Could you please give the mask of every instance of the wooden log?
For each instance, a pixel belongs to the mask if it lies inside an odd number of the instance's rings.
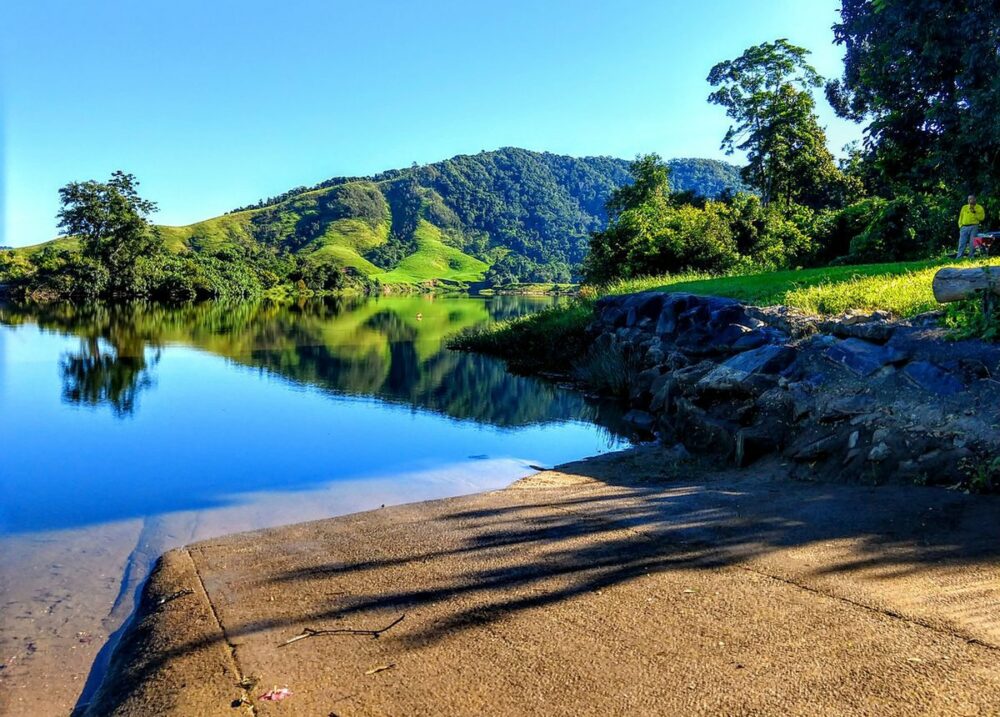
[[[1000,267],[981,267],[968,269],[946,268],[940,269],[933,278],[932,287],[935,299],[940,303],[947,303],[972,298],[979,292],[987,292],[1000,296]]]

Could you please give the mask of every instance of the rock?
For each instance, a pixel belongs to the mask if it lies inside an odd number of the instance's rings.
[[[674,445],[664,450],[664,457],[669,462],[681,462],[691,458],[691,454],[682,443],[675,443]]]
[[[885,442],[880,442],[872,448],[868,454],[868,460],[872,462],[881,462],[887,459],[891,455],[891,451]]]
[[[736,464],[742,467],[762,457],[776,452],[781,449],[787,427],[776,421],[741,429],[736,433],[735,447],[734,451]]]
[[[694,451],[714,454],[717,458],[726,459],[733,454],[735,447],[735,437],[738,427],[730,422],[712,416],[686,399],[678,399],[676,403],[677,407],[675,429],[687,447]]]
[[[663,373],[660,366],[656,366],[639,372],[629,387],[629,396],[634,405],[647,405],[651,394],[651,388],[653,384]]]
[[[769,342],[770,337],[768,332],[760,329],[754,329],[745,333],[732,343],[732,349],[736,351],[745,351],[755,349]]]
[[[747,334],[751,332],[751,329],[736,323],[723,327],[717,330],[712,338],[712,342],[717,349],[721,351],[728,351],[737,342]]]
[[[885,343],[892,335],[896,327],[891,323],[891,315],[886,312],[877,311],[871,314],[857,313],[850,313],[842,317],[822,322],[819,325],[820,330],[842,338],[848,338],[852,337],[880,343]]]
[[[627,317],[627,313],[617,306],[613,306],[606,309],[601,312],[601,322],[606,325],[613,328],[618,328],[625,325]]]
[[[635,326],[645,319],[649,318],[650,322],[656,321],[659,317],[667,295],[661,292],[647,292],[631,296],[623,307],[627,312],[626,325]]]
[[[848,439],[848,449],[851,450],[856,448],[858,444],[860,436],[859,431],[853,431],[850,435]]]
[[[888,312],[882,311],[878,311],[868,314],[861,312],[855,312],[851,311],[841,317],[836,321],[846,326],[852,326],[865,323],[877,322],[884,323],[890,321],[892,317]]]
[[[810,315],[798,310],[783,306],[772,306],[770,307],[747,307],[746,311],[749,316],[760,320],[769,326],[780,330],[794,338],[801,338],[816,333],[818,320],[815,316]]]
[[[857,459],[862,455],[862,450],[855,448],[848,450],[842,462],[842,465],[846,465]]]
[[[767,345],[734,356],[717,366],[698,382],[697,389],[704,391],[710,391],[723,393],[736,391],[751,392],[751,386],[744,386],[750,377],[758,374],[769,375],[776,374],[789,366],[796,358],[796,349],[787,346]]]
[[[826,350],[825,356],[834,362],[844,366],[856,374],[862,376],[870,376],[886,365],[902,362],[907,358],[906,354],[898,349],[886,346],[879,346],[857,338],[849,338],[841,341]]]
[[[903,375],[913,384],[929,392],[944,396],[959,393],[964,387],[963,383],[957,378],[940,367],[928,361],[913,361],[902,368]]]
[[[876,401],[873,397],[863,394],[838,398],[828,403],[819,416],[820,422],[833,422],[872,412],[876,405]]]
[[[666,359],[666,355],[662,349],[658,348],[651,348],[646,354],[644,361],[645,365],[650,367],[663,364]]]
[[[828,434],[818,438],[811,439],[807,437],[803,437],[789,448],[786,453],[796,461],[813,461],[836,452],[842,444],[842,437],[837,434]]]
[[[872,443],[875,444],[883,443],[890,439],[892,432],[888,428],[880,427],[873,432],[872,439]]]
[[[815,401],[812,395],[803,387],[794,383],[788,390],[788,395],[791,402],[792,410],[792,419],[796,421],[800,420],[813,412],[815,405]]]
[[[693,390],[698,383],[715,365],[713,362],[706,360],[693,365],[674,370],[672,375],[678,387],[682,392],[686,393]]]
[[[656,420],[650,413],[636,409],[632,409],[625,414],[622,420],[639,430],[645,432],[651,432]]]
[[[672,399],[676,389],[672,381],[669,380],[663,384],[658,386],[655,383],[651,390],[651,397],[649,405],[650,412],[657,413],[669,413],[673,408]],[[669,379],[669,374],[665,375]]]

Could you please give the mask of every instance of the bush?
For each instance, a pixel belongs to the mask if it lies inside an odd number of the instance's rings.
[[[586,327],[592,319],[593,302],[580,300],[568,306],[552,308],[527,316],[469,329],[449,339],[448,349],[480,352],[506,359],[512,369],[523,372],[552,371],[568,372],[580,357],[584,355],[590,343],[587,336]]]
[[[734,196],[726,206],[727,217],[742,263],[759,270],[776,270],[811,258],[816,252],[816,248],[809,234],[815,216],[812,209],[794,204],[781,208],[774,205],[764,205],[757,195],[741,193]]]
[[[577,376],[589,386],[612,396],[623,399],[628,398],[629,391],[641,369],[641,362],[637,353],[603,342],[598,342],[590,347],[583,358],[574,365]]]
[[[818,263],[836,262],[841,264],[850,253],[852,241],[863,233],[885,206],[888,200],[878,197],[871,197],[859,201],[839,210],[827,210],[818,214],[814,226],[814,237],[818,250],[816,257]]]
[[[865,229],[850,242],[850,260],[859,262],[874,261],[884,262],[917,259],[931,256],[952,245],[955,240],[958,205],[948,197],[924,194],[905,194],[883,203]]]

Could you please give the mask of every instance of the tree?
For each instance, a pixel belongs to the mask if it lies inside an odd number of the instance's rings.
[[[878,168],[887,180],[929,190],[943,180],[961,188],[961,194],[995,188],[1000,169],[1000,5],[996,0],[842,0],[841,20],[834,28],[836,42],[846,47],[844,77],[827,85],[827,96],[840,116],[867,122],[866,141]]]
[[[95,261],[107,270],[109,277],[109,288],[113,294],[138,294],[137,265],[141,259],[158,253],[163,243],[146,217],[157,209],[155,202],[141,198],[138,193],[138,182],[133,175],[116,170],[106,184],[91,180],[83,182],[71,182],[59,190],[62,207],[57,216],[60,227],[69,235],[79,238],[84,256]]]
[[[814,207],[829,204],[841,177],[832,156],[826,146],[826,135],[818,122],[812,90],[822,85],[823,80],[806,59],[809,52],[782,39],[748,48],[739,58],[718,63],[710,70],[707,80],[716,90],[709,95],[709,102],[725,107],[733,123],[729,128],[720,146],[730,154],[737,150],[746,152],[748,163],[741,173],[745,182],[759,191],[764,203],[800,201]]]
[[[639,156],[630,168],[634,182],[614,191],[608,201],[609,226],[604,230],[591,235],[590,252],[585,262],[584,271],[588,282],[601,283],[616,279],[690,270],[723,272],[739,260],[724,204],[710,200],[697,207],[684,202],[684,195],[674,195],[670,193],[669,169],[657,154]]]

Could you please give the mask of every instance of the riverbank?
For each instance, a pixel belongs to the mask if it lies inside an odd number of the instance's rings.
[[[391,508],[202,542],[165,555],[144,593],[140,611],[89,714],[265,714],[291,708],[298,714],[843,714],[968,714],[989,712],[1000,697],[1000,676],[994,668],[1000,642],[997,499],[908,486],[846,486],[790,481],[779,462],[758,464],[753,471],[723,469],[648,446],[560,467],[489,493]],[[274,688],[290,690],[284,706],[260,699]]]

